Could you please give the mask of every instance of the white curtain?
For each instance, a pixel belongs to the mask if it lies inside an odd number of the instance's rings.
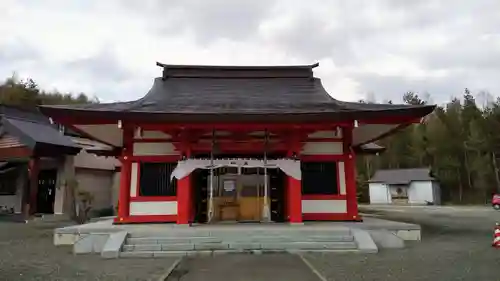
[[[279,168],[286,174],[300,181],[301,179],[300,161],[291,159],[285,159],[267,160],[267,165],[264,165],[264,160],[254,159],[214,159],[212,167],[210,159],[186,159],[178,162],[178,164],[172,173],[171,178],[181,179],[190,174],[197,169],[207,169],[225,167],[254,168]]]

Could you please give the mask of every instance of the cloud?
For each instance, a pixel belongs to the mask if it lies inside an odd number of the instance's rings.
[[[14,71],[33,78],[44,88],[78,92],[83,91],[107,101],[136,99],[144,94],[160,71],[155,65],[156,61],[181,64],[307,64],[319,61],[321,66],[314,70],[332,96],[345,100],[357,100],[369,93],[374,93],[378,100],[399,100],[403,93],[410,90],[430,93],[436,103],[444,102],[454,95],[461,95],[465,86],[477,92],[485,89],[495,95],[500,93],[497,78],[500,74],[500,2],[493,0],[426,0],[418,1],[384,0],[380,1],[260,0],[254,1],[152,0],[62,1],[5,0],[0,3],[0,76],[8,76]]]

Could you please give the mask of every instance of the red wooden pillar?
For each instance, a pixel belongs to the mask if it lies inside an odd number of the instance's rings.
[[[343,148],[345,159],[345,170],[344,168],[345,176],[347,208],[347,219],[349,220],[360,221],[361,219],[359,216],[358,211],[357,194],[355,168],[355,155],[353,149],[351,148],[352,142],[352,135],[353,127],[343,127],[343,135],[344,139],[343,144]]]
[[[120,184],[119,191],[118,211],[118,215],[114,222],[119,223],[126,222],[130,215],[130,196],[131,174],[132,170],[131,167],[132,163],[130,158],[133,154],[133,148],[132,144],[133,134],[133,128],[125,127],[123,130],[123,144],[121,162]]]
[[[177,181],[177,224],[189,224],[191,219],[192,204],[191,195],[191,174]],[[183,144],[183,152],[185,157],[190,157],[191,155],[190,150],[187,143],[185,141]]]
[[[302,223],[302,207],[301,180],[298,180],[290,176],[287,176],[287,193],[286,191],[287,197],[287,211],[290,223]],[[300,152],[300,142],[297,140],[293,141],[287,154],[287,158],[288,157],[298,156]]]
[[[38,190],[38,186],[39,164],[39,158],[35,157],[31,159],[30,160],[28,164],[29,178],[29,209],[28,214],[31,215],[35,214],[37,210]]]

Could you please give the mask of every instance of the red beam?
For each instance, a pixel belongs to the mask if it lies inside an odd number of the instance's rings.
[[[141,215],[137,216],[130,216],[120,221],[115,218],[114,223],[115,224],[139,223],[154,223],[171,222],[175,222],[177,216],[175,215]]]
[[[341,123],[330,123],[298,124],[255,123],[210,123],[204,124],[196,123],[164,124],[166,123],[152,124],[137,124],[145,130],[169,130],[183,128],[195,129],[216,130],[250,131],[279,130],[333,130],[339,126],[347,126],[352,124],[352,122],[345,122]]]
[[[132,202],[151,202],[170,201],[177,201],[177,197],[175,196],[136,196],[138,197],[133,197],[129,200]]]

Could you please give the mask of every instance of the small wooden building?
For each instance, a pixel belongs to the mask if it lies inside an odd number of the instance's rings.
[[[114,176],[118,163],[115,158],[98,157],[94,153],[110,151],[111,147],[73,132],[65,131],[63,127],[56,124],[52,124],[48,118],[42,114],[35,108],[23,108],[0,105],[0,213],[20,213],[24,211],[25,215],[42,214],[61,214],[68,211],[68,197],[66,191],[66,184],[68,179],[74,179],[78,181],[80,190],[89,192],[94,198],[92,205],[94,209],[113,208],[113,194],[112,189]]]
[[[143,98],[133,101],[102,104],[55,106],[43,106],[40,110],[57,122],[83,132],[103,142],[115,146],[122,165],[117,223],[152,222],[174,222],[181,224],[227,221],[283,222],[300,223],[304,220],[336,220],[357,221],[361,219],[357,209],[354,156],[366,144],[393,133],[431,113],[435,106],[421,106],[343,102],[332,98],[324,89],[319,78],[314,77],[312,69],[319,64],[294,66],[217,66],[171,65],[157,63],[163,71]]]
[[[439,183],[432,175],[429,168],[413,168],[411,169],[400,169],[378,170],[370,180],[369,184],[370,204],[426,204],[441,205],[441,193]]]

